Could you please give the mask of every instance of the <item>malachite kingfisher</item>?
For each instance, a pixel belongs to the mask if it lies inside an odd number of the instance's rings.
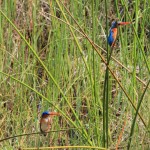
[[[116,46],[115,45],[115,43],[117,36],[117,30],[118,26],[122,25],[126,25],[131,23],[129,22],[123,22],[117,21],[113,21],[109,32],[108,40],[108,44],[112,47]]]
[[[44,111],[41,116],[40,123],[40,129],[44,136],[48,135],[47,134],[47,132],[49,132],[51,128],[53,121],[54,120],[52,120],[54,116],[59,116],[61,115],[57,112]]]

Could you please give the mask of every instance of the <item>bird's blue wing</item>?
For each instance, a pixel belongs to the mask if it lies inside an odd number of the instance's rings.
[[[113,44],[114,40],[113,36],[113,32],[114,31],[110,30],[108,38],[108,44],[111,46]]]

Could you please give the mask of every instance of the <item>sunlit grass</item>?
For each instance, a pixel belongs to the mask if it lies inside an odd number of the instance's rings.
[[[108,148],[119,148],[126,149],[132,134],[130,149],[148,148],[149,140],[149,111],[150,107],[149,102],[150,96],[149,87],[144,91],[149,80],[150,55],[149,48],[149,11],[149,3],[145,1],[139,1],[127,3],[123,0],[119,2],[117,0],[111,3],[107,1],[105,3],[98,0],[93,1],[69,1],[65,0],[39,1],[32,1],[28,0],[25,2],[15,1],[10,3],[6,1],[1,2],[0,29],[0,81],[1,85],[0,98],[1,101],[0,106],[0,140],[9,138],[0,142],[0,146],[4,149],[25,148],[45,147],[52,146],[81,146],[80,150],[85,146],[90,149],[93,147],[101,149],[108,144]],[[107,55],[103,50],[107,50],[106,37],[106,11],[108,15],[107,19],[109,27],[112,19],[118,19],[132,22],[132,24],[119,29],[117,47],[113,50],[108,69],[108,88],[105,92],[107,96],[108,106],[103,105],[104,99],[103,95]],[[41,136],[39,132],[39,123],[40,115],[45,110],[53,110],[61,112],[61,117],[54,119],[52,129],[55,132],[50,132],[47,137]],[[106,129],[103,123],[104,116],[107,121]],[[108,134],[108,135],[104,141],[103,134]],[[103,110],[106,110],[106,115],[103,115]],[[138,114],[136,120],[134,114]],[[95,46],[95,42],[99,47]],[[118,62],[114,61],[114,57]],[[136,109],[138,105],[140,109]]]

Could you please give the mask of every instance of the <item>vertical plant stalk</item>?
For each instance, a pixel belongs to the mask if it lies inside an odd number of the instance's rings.
[[[130,133],[129,140],[127,148],[129,150],[130,148],[132,137],[134,133],[134,129],[136,120],[138,113],[139,110],[142,102],[145,94],[149,86],[150,82],[150,80],[149,80],[145,89],[140,99],[136,110],[134,119],[133,120]]]
[[[104,81],[104,85],[103,100],[103,146],[108,148],[108,123],[109,125],[108,120],[108,109],[109,93],[109,75],[108,66],[109,56],[108,41],[108,37],[107,39],[108,33],[108,21],[107,17],[108,19],[107,15],[108,17],[107,12],[107,0],[105,0],[105,6],[106,22],[106,43],[107,51],[106,49],[107,53],[107,63],[105,77]]]
[[[137,42],[135,34],[134,35],[133,39],[134,37],[133,55],[133,68],[134,66],[132,80],[133,87],[132,91],[133,89],[132,94],[133,92],[132,97],[134,104],[136,100],[136,96],[134,91],[136,88],[136,72],[137,58],[138,60],[137,56],[137,52],[136,52],[138,47],[137,44]],[[138,31],[138,0],[135,1],[135,7],[134,5],[135,9],[135,29],[137,33]],[[133,111],[134,113],[134,110]]]
[[[109,65],[111,58],[112,53],[114,49],[114,47],[111,47],[111,51],[109,53],[108,44],[108,40],[107,43],[107,61],[106,70],[104,82],[104,86],[103,99],[103,131],[106,131],[104,132],[103,133],[103,144],[104,144],[103,146],[105,147],[105,141],[108,149],[108,142],[109,144],[108,138],[109,140],[108,134],[109,126],[108,128],[109,121],[108,123],[109,118],[107,117],[109,116],[108,113],[109,106],[108,108],[109,96]],[[108,26],[107,29],[105,30],[107,30],[106,34],[108,35]],[[115,46],[116,41],[115,39],[114,44]],[[117,40],[117,37],[116,38]]]
[[[92,46],[93,50],[93,71],[94,85],[93,83],[94,89],[94,94],[95,102],[97,100],[96,91],[96,82],[95,69],[95,51],[93,47]],[[95,8],[94,10],[94,4],[95,0],[92,0],[92,39],[95,43],[95,16],[94,12]]]
[[[92,61],[93,65],[92,63],[93,67],[92,66],[93,70],[93,92],[94,92],[93,94],[94,106],[96,106],[98,99],[97,95],[96,82],[96,68],[95,55],[95,51],[94,47],[92,47],[93,51],[92,52],[93,59]],[[95,36],[96,32],[95,33],[96,26],[96,17],[95,17],[97,12],[96,9],[97,11],[96,4],[97,4],[96,0],[92,0],[92,39],[94,42],[95,44],[95,38],[96,34]],[[97,143],[101,143],[100,140],[99,127],[98,129],[99,123],[99,122],[96,118],[95,123],[96,129],[96,133],[97,141],[100,141]],[[97,114],[97,109],[94,110],[94,115],[97,116],[98,112]],[[101,109],[100,107],[99,109]]]
[[[108,56],[107,54],[107,61],[106,70],[104,82],[104,86],[103,99],[103,144],[104,144],[103,146],[105,147],[105,141],[107,145],[108,148],[108,129],[109,131],[108,124],[108,119],[109,121],[108,115],[109,117],[108,112],[109,107],[108,109],[109,94],[109,70],[108,66],[109,68],[109,62],[110,64],[111,57],[114,47],[112,47],[109,55],[109,52],[107,52]],[[108,48],[108,41],[107,43],[107,50]],[[115,39],[114,43],[114,45],[116,41]],[[108,31],[107,34],[108,36]]]

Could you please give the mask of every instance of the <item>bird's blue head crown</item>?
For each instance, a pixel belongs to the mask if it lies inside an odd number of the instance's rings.
[[[48,115],[51,113],[49,111],[45,111],[41,114],[43,115],[41,116]]]
[[[116,28],[118,26],[118,22],[117,21],[113,21],[111,25],[111,29]]]

